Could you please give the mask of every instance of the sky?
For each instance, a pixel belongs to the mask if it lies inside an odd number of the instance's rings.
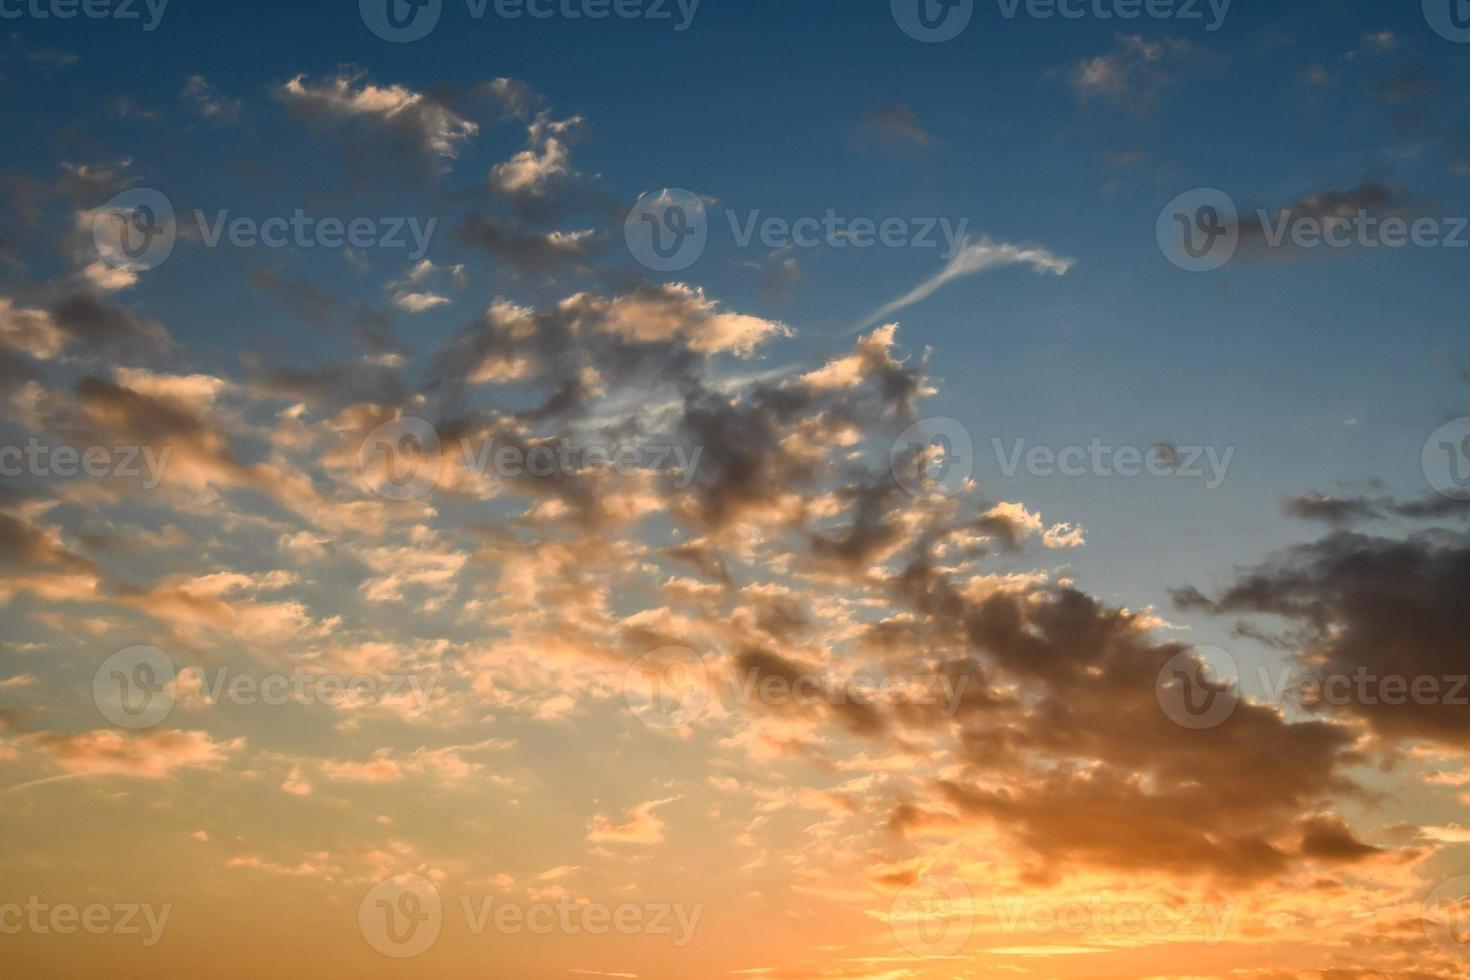
[[[1461,1],[1215,0],[388,0],[231,4],[169,0],[0,0],[0,932],[0,951],[17,976],[632,977],[1370,980],[1464,976],[1470,906],[1470,350],[1465,312],[1470,251],[1470,12]]]

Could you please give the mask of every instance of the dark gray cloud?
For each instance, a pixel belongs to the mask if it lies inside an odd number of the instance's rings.
[[[1462,747],[1470,745],[1470,713],[1462,702],[1470,699],[1470,683],[1450,690],[1470,672],[1463,641],[1470,626],[1470,535],[1444,530],[1429,530],[1400,539],[1338,531],[1316,542],[1294,547],[1247,571],[1215,598],[1183,588],[1174,596],[1179,606],[1219,614],[1274,615],[1302,629],[1311,642],[1298,647],[1297,660],[1305,672],[1317,677],[1371,678],[1368,697],[1361,696],[1356,683],[1349,693],[1316,706],[1319,711],[1337,713],[1364,723],[1387,739],[1424,738]],[[1439,694],[1431,698],[1385,696],[1378,683],[1391,676],[1406,680],[1433,679]]]

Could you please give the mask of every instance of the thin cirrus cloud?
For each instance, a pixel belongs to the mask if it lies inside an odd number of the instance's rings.
[[[952,282],[998,268],[1022,264],[1041,274],[1065,275],[1075,264],[1075,260],[1061,257],[1042,247],[997,242],[983,236],[977,240],[965,236],[959,249],[942,270],[899,298],[877,309],[852,328],[851,332],[860,331],[897,312],[918,304]]]

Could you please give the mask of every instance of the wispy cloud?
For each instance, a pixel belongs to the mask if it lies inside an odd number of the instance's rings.
[[[961,247],[941,271],[901,297],[876,310],[853,328],[852,333],[864,329],[897,312],[921,302],[951,282],[1004,266],[1025,265],[1039,273],[1066,274],[1076,262],[1072,259],[1059,257],[1045,248],[997,242],[985,237],[973,240],[968,237],[961,240]]]

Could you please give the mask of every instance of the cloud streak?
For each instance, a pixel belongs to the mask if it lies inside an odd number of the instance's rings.
[[[1074,259],[1060,257],[1043,247],[996,242],[986,237],[972,239],[967,236],[956,253],[941,271],[902,296],[874,311],[853,328],[851,332],[862,330],[893,314],[922,302],[950,283],[995,269],[1015,265],[1025,266],[1040,274],[1064,275],[1076,264]]]

